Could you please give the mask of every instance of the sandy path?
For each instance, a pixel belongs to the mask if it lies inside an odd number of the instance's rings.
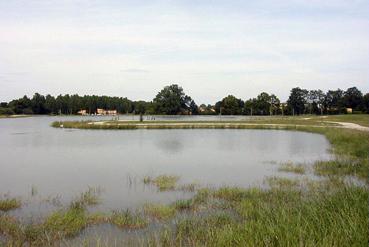
[[[340,127],[344,128],[357,130],[369,132],[369,127],[362,126],[358,124],[347,122],[339,122],[329,121],[325,121],[325,122],[338,124],[341,125]]]

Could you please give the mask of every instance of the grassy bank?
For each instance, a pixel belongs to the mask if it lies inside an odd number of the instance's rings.
[[[150,129],[183,129],[206,128],[228,128],[232,129],[253,128],[291,128],[295,126],[306,127],[306,126],[325,127],[340,127],[340,124],[332,122],[349,122],[358,124],[364,126],[369,126],[369,114],[362,114],[360,115],[349,115],[327,116],[322,117],[313,115],[301,116],[290,116],[254,117],[240,121],[241,120],[229,121],[231,120],[222,121],[220,117],[218,121],[157,121],[145,121],[141,122],[137,121],[72,121],[56,122],[52,123],[53,128],[54,127],[88,129],[143,129],[141,128]]]
[[[317,122],[302,122],[298,120],[267,120],[261,121],[254,120],[256,121],[232,121],[230,122],[214,121],[151,121],[140,122],[134,121],[108,121],[100,122],[78,121],[67,121],[59,122],[57,121],[52,123],[52,127],[59,128],[93,129],[107,129],[115,130],[123,129],[121,130],[130,129],[251,129],[249,128],[282,129],[307,126],[324,127],[334,127],[339,125],[333,123]]]
[[[0,115],[0,119],[3,118],[21,118],[26,117],[30,117],[33,115],[28,115],[20,114],[18,115]]]

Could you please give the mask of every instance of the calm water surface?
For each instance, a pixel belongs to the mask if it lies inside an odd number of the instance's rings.
[[[321,159],[329,159],[329,144],[323,135],[291,131],[271,130],[154,130],[78,130],[57,129],[50,127],[51,122],[58,120],[76,120],[82,117],[34,117],[14,119],[0,119],[0,195],[7,194],[26,198],[27,205],[13,214],[36,215],[52,210],[54,206],[44,206],[45,198],[55,198],[62,203],[66,203],[89,187],[100,187],[103,191],[102,196],[103,202],[95,210],[111,210],[137,207],[147,202],[170,202],[180,198],[190,197],[192,193],[176,192],[157,193],[156,188],[143,185],[142,178],[147,175],[173,174],[181,177],[180,183],[196,183],[213,186],[229,185],[246,186],[261,183],[264,177],[276,174],[278,167],[275,163],[291,161],[308,163]],[[35,195],[31,196],[32,189]],[[193,116],[190,120],[196,120]]]

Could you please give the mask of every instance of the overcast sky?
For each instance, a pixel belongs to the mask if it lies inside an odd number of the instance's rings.
[[[177,82],[198,103],[212,103],[231,93],[245,100],[263,91],[275,94],[285,101],[291,88],[297,86],[309,89],[332,89],[356,86],[364,92],[369,92],[369,1],[341,0],[334,1],[328,0],[266,0],[250,1],[244,0],[184,1],[64,0],[0,0],[0,101],[6,101],[36,92],[55,95],[69,93],[123,96],[135,100],[151,100],[163,86]]]

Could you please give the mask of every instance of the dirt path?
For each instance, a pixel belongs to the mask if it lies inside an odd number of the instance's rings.
[[[341,122],[327,121],[323,121],[329,123],[333,123],[341,125],[340,127],[344,128],[357,130],[369,132],[369,127],[362,126],[358,124],[347,122]]]

